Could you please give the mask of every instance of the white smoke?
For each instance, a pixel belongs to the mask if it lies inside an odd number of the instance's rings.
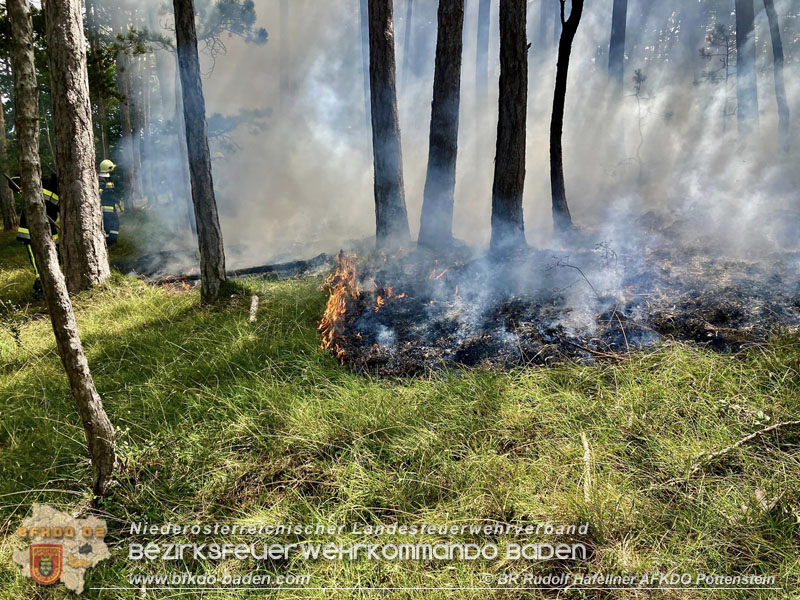
[[[650,0],[629,1],[629,31],[623,100],[615,104],[606,73],[612,0],[588,2],[572,54],[563,141],[567,193],[574,220],[581,227],[601,230],[597,237],[618,244],[645,236],[636,217],[651,210],[685,221],[685,239],[702,236],[739,253],[773,249],[787,242],[775,229],[777,217],[799,212],[797,156],[777,158],[777,126],[769,33],[763,11],[757,11],[756,35],[760,130],[747,144],[737,135],[735,115],[728,118],[727,132],[722,132],[724,86],[705,81],[701,74],[710,66],[698,56],[707,24],[698,20],[695,0],[655,4],[644,23],[635,28],[630,24]],[[255,127],[245,119],[223,144],[212,138],[213,169],[224,237],[232,265],[260,264],[283,257],[303,258],[374,234],[370,137],[364,107],[358,0],[290,1],[289,31],[280,31],[279,0],[255,0],[257,24],[269,30],[269,43],[257,46],[237,37],[222,38],[227,50],[214,59],[202,52],[207,115],[235,116],[261,111],[264,127]],[[493,2],[490,42],[490,109],[477,119],[475,101],[477,2],[466,2],[459,145],[454,235],[478,246],[488,243],[499,71],[497,2]],[[403,46],[406,2],[395,1],[395,37],[399,85],[405,60],[415,60],[408,82],[399,90],[406,196],[412,235],[418,230],[426,167],[436,28],[436,2],[414,2],[412,50],[406,58]],[[524,208],[528,242],[540,246],[550,244],[549,128],[556,50],[542,54],[531,52]],[[787,93],[792,111],[792,131],[796,134],[800,103],[800,57],[792,40],[785,40]],[[280,105],[281,37],[288,39],[286,104]],[[646,77],[639,106],[633,94],[633,70],[640,68]],[[165,52],[169,65],[164,97],[173,94],[174,59]],[[179,165],[163,161],[153,167],[177,179]],[[529,5],[529,19],[539,20],[538,1]],[[776,3],[781,18],[789,14],[789,1]],[[716,19],[730,23],[732,16],[721,10]],[[140,11],[161,2],[135,2]]]

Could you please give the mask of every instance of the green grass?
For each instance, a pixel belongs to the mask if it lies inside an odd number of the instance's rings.
[[[87,598],[140,598],[139,591],[100,591],[87,588],[126,586],[128,573],[249,572],[310,574],[310,587],[467,587],[473,591],[282,591],[149,592],[146,597],[217,598],[274,597],[303,598],[489,598],[556,597],[550,592],[486,590],[480,573],[564,571],[758,573],[776,576],[784,591],[589,591],[568,593],[569,598],[794,598],[800,591],[800,452],[795,431],[742,447],[692,478],[686,475],[694,455],[717,450],[770,423],[797,417],[800,407],[800,339],[794,335],[731,357],[676,343],[619,363],[493,373],[481,370],[440,373],[414,380],[376,380],[349,372],[320,348],[315,326],[326,300],[317,279],[277,282],[243,280],[238,295],[218,309],[200,308],[196,291],[178,293],[116,275],[109,285],[73,299],[96,386],[117,429],[121,467],[118,487],[102,507],[111,528],[112,558],[86,574]],[[32,280],[24,254],[11,235],[0,234],[0,599],[75,597],[60,584],[45,589],[23,578],[10,556],[21,543],[12,533],[35,501],[71,511],[86,510],[92,478],[83,435],[41,303],[32,302],[28,291]],[[237,561],[134,564],[126,558],[129,542],[169,541],[158,536],[130,536],[125,523],[147,520],[156,523],[353,523],[590,522],[589,533],[579,539],[594,551],[590,564],[518,562],[299,562],[257,564]],[[582,433],[592,449],[591,485],[586,486]],[[256,324],[248,323],[249,294],[262,298]],[[346,534],[309,540],[355,542],[364,540]],[[236,540],[261,543],[272,539],[241,537]],[[460,541],[428,536],[413,541]],[[372,541],[396,542],[390,535]]]

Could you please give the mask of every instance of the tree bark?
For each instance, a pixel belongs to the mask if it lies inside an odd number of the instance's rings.
[[[429,145],[429,153],[418,243],[427,246],[436,247],[450,244],[452,240],[452,229],[458,138],[464,7],[464,0],[439,0],[438,17],[438,26]]]
[[[565,18],[565,0],[560,0],[560,13],[559,18],[563,25],[558,48],[558,55],[550,135],[550,153],[552,208],[555,235],[567,233],[574,228],[567,202],[563,166],[563,156],[562,139],[569,64],[573,41],[578,29],[584,6],[584,0],[573,0],[569,19]]]
[[[397,106],[396,73],[392,0],[369,0],[370,87],[374,170],[374,189],[376,213],[376,243],[379,248],[399,247],[411,243],[404,192],[401,140]]]
[[[201,274],[201,300],[205,303],[214,302],[218,297],[222,283],[226,280],[223,240],[215,199],[208,142],[206,116],[199,61],[193,0],[173,0],[177,46],[183,103],[185,127],[195,218],[198,234]]]
[[[18,226],[18,218],[13,193],[4,177],[0,181],[0,215],[3,221],[3,230],[8,231],[15,230]],[[0,100],[0,169],[5,174],[7,169],[7,143],[5,119],[5,108]]]
[[[786,154],[790,151],[790,112],[786,94],[784,78],[784,54],[778,16],[775,9],[773,0],[763,0],[769,24],[770,30],[773,54],[774,81],[779,121],[778,127],[779,151]]]
[[[525,174],[527,98],[528,76],[526,28],[526,0],[501,0],[499,9],[500,21],[500,55],[499,110],[494,178],[492,196],[491,237],[490,245],[492,252],[503,252],[526,246],[522,204]]]
[[[754,29],[754,0],[735,0],[736,37],[737,59],[737,116],[740,135],[750,135],[758,129],[758,111],[757,78],[755,66],[755,59],[756,55]]]
[[[70,293],[77,293],[99,284],[109,277],[110,273],[96,173],[96,159],[85,47],[81,0],[61,0],[46,3],[46,28],[50,69],[61,218],[61,243],[66,284]]]
[[[608,69],[609,77],[613,80],[616,85],[616,92],[618,96],[621,95],[624,81],[624,66],[627,14],[627,6],[628,0],[613,0],[611,34],[609,48],[609,58]]]
[[[95,388],[79,335],[65,281],[59,268],[55,244],[51,235],[41,191],[41,169],[39,161],[38,130],[38,96],[34,63],[32,29],[29,0],[7,0],[6,4],[12,25],[13,59],[17,135],[20,151],[20,173],[22,179],[23,197],[34,256],[38,264],[58,349],[87,437],[94,475],[94,493],[103,496],[109,491],[115,465],[115,456],[113,444],[114,431]],[[59,4],[51,1],[48,5]]]

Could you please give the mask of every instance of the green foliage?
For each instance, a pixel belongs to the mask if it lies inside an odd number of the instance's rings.
[[[747,445],[693,477],[687,475],[692,458],[704,451],[720,449],[769,423],[796,417],[800,408],[800,338],[795,336],[731,357],[676,343],[617,363],[493,372],[477,370],[438,373],[414,380],[377,380],[348,371],[321,349],[315,327],[326,300],[317,279],[272,282],[246,278],[229,287],[227,304],[201,308],[197,291],[152,286],[118,275],[109,286],[75,298],[74,303],[95,381],[117,432],[122,463],[117,490],[102,507],[111,527],[112,559],[89,572],[86,586],[125,587],[127,573],[226,572],[309,573],[314,587],[458,586],[479,588],[459,593],[458,598],[544,598],[543,592],[485,591],[480,572],[585,570],[586,566],[561,563],[387,563],[378,561],[260,564],[239,561],[131,564],[125,557],[129,543],[152,541],[121,529],[131,521],[250,524],[283,522],[340,524],[516,522],[591,523],[585,542],[595,551],[591,570],[775,574],[785,592],[684,592],[680,598],[791,598],[800,573],[796,550],[800,517],[800,473],[795,434]],[[0,599],[69,597],[63,587],[38,588],[10,561],[13,528],[36,501],[75,511],[85,505],[91,478],[83,435],[41,306],[17,295],[14,308],[0,316],[0,522],[7,520],[0,534]],[[9,236],[0,239],[0,296],[7,298],[9,281],[25,288],[32,282],[18,247]],[[592,485],[584,480],[582,433],[590,444]],[[185,597],[246,598],[247,592],[217,591]],[[248,319],[251,293],[261,298],[255,324]],[[256,536],[223,540],[258,544],[275,540]],[[372,598],[376,595],[344,590],[336,598]],[[330,598],[330,591],[309,589],[301,597]],[[609,591],[593,597],[630,598],[630,592]],[[139,590],[119,590],[114,598],[138,598]],[[364,541],[344,534],[323,541]],[[391,597],[418,598],[421,592],[407,591]],[[424,597],[453,598],[453,593],[431,592]],[[375,544],[398,541],[388,536],[375,536]]]

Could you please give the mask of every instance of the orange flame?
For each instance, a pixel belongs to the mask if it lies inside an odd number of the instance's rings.
[[[357,271],[354,261],[356,256],[347,256],[343,251],[338,254],[338,264],[336,269],[326,280],[324,284],[328,289],[330,293],[323,316],[318,328],[322,335],[322,348],[333,351],[334,355],[342,362],[345,352],[341,345],[344,340],[345,318],[349,301],[359,298],[361,293],[357,276]]]

